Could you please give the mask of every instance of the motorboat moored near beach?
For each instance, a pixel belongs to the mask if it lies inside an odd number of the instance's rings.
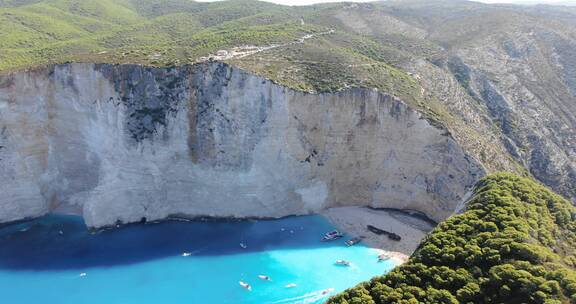
[[[285,288],[293,288],[297,286],[297,284],[291,283],[286,285],[285,284]]]
[[[252,290],[252,288],[248,283],[241,281],[239,281],[239,284],[246,289],[250,291]]]
[[[363,237],[355,237],[345,242],[346,246],[350,247],[351,246],[355,245],[361,242]]]
[[[332,241],[343,237],[344,236],[341,232],[337,230],[333,230],[325,234],[322,240],[325,241]]]
[[[335,265],[340,266],[349,266],[352,264],[348,261],[339,259],[335,261]]]

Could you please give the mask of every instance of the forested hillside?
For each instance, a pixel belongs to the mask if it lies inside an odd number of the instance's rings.
[[[452,217],[439,225],[423,242],[407,263],[384,276],[375,278],[332,298],[328,303],[333,304],[427,303],[431,304],[446,303],[544,303],[549,304],[576,303],[576,209],[567,201],[536,182],[509,174],[496,174],[483,179],[476,188],[475,194],[464,213]]]

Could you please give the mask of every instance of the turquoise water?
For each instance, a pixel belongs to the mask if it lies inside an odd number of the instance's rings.
[[[49,216],[30,222],[0,228],[0,277],[2,303],[98,304],[161,303],[236,303],[323,303],[328,296],[377,275],[381,275],[396,266],[391,262],[377,262],[377,251],[361,245],[345,247],[342,240],[327,243],[318,241],[324,233],[334,229],[324,218],[317,216],[294,217],[270,221],[218,222],[182,222],[174,221],[126,226],[118,229],[91,233],[86,230],[80,218],[69,216]],[[353,264],[349,267],[340,267],[333,264],[336,259],[347,259]],[[252,292],[239,285],[240,279],[252,285]],[[270,276],[272,281],[258,279],[259,274]],[[323,296],[322,291],[332,287],[335,291]],[[292,288],[285,288],[289,284],[297,284]],[[190,256],[182,256],[186,251]]]

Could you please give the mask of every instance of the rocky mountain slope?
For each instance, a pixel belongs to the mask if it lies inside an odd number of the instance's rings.
[[[391,65],[407,73],[417,82],[419,93],[415,100],[421,111],[431,108],[461,144],[490,170],[504,170],[522,172],[518,164],[527,169],[528,173],[574,201],[576,193],[576,96],[574,84],[576,33],[575,21],[576,11],[572,8],[546,6],[532,7],[489,5],[463,1],[388,1],[379,3],[345,5],[331,10],[323,23],[347,33],[353,33],[378,45],[376,50],[365,50],[361,43],[354,48],[368,57]],[[362,72],[353,71],[356,78],[365,77]],[[371,86],[371,79],[361,84]]]
[[[500,139],[509,154],[519,161],[537,178],[557,191],[573,199],[576,193],[576,131],[576,53],[572,51],[576,45],[576,28],[574,24],[574,9],[553,7],[480,6],[447,1],[445,4],[434,4],[435,10],[431,10],[431,4],[414,3],[403,6],[392,14],[404,19],[409,14],[408,22],[428,29],[428,38],[445,49],[430,62],[445,70],[450,72],[465,90],[469,98],[468,103],[480,103],[489,119],[488,126],[497,127]],[[464,113],[455,109],[454,113]]]
[[[62,165],[46,156],[65,145],[48,143],[59,138],[59,127],[74,133],[63,137],[86,143],[86,135],[66,124],[80,125],[88,121],[76,112],[86,113],[111,96],[115,107],[128,107],[120,112],[134,119],[114,115],[119,108],[105,108],[119,125],[110,138],[124,141],[126,133],[136,142],[155,141],[158,127],[167,141],[174,115],[191,111],[185,100],[204,97],[228,104],[243,101],[301,105],[290,110],[306,118],[299,126],[295,117],[285,114],[288,129],[307,135],[298,152],[290,151],[291,156],[308,164],[350,144],[356,148],[335,158],[365,169],[364,177],[346,170],[347,178],[325,188],[334,190],[338,184],[354,186],[355,194],[336,199],[336,193],[329,194],[331,204],[374,203],[378,189],[400,185],[408,189],[400,199],[385,193],[392,206],[419,209],[440,220],[451,212],[445,199],[459,199],[480,172],[510,171],[534,177],[573,201],[576,197],[576,56],[573,50],[576,43],[576,11],[573,7],[489,5],[459,0],[418,1],[414,0],[362,3],[338,3],[305,7],[289,7],[247,0],[204,3],[182,0],[123,0],[119,1],[39,0],[0,0],[0,26],[11,29],[0,33],[0,70],[4,72],[2,90],[4,126],[4,137],[31,136],[30,145],[46,142],[33,153],[44,157],[40,163],[31,165],[27,152],[15,152],[34,173],[15,171],[13,165],[3,165],[13,176],[31,174],[39,181],[38,191],[10,190],[43,198],[44,205],[26,209],[38,213],[61,204],[75,205],[84,198],[72,198],[72,193],[88,193],[101,181],[91,174],[88,182],[62,177]],[[427,178],[404,182],[398,166],[395,179],[387,179],[384,169],[372,166],[384,159],[385,145],[397,141],[394,137],[379,140],[380,119],[382,108],[358,103],[380,104],[381,98],[415,111],[408,120],[390,127],[395,135],[402,126],[420,125],[430,127],[431,140],[410,148],[422,152],[430,142],[443,142],[427,161],[455,167],[465,178],[448,187],[443,174],[439,185]],[[189,156],[191,163],[227,168],[239,166],[244,170],[257,163],[243,154],[256,147],[269,128],[267,119],[256,125],[256,105],[244,102],[238,111],[248,111],[232,129],[249,131],[213,137],[214,124],[220,123],[217,113],[197,127],[199,146],[179,147],[179,152],[194,148]],[[228,88],[228,75],[195,72],[201,66],[220,66],[202,63],[216,59],[251,73],[250,82],[266,82],[254,87],[254,92],[242,92],[240,83],[232,96],[213,93],[220,86],[225,93]],[[364,129],[339,111],[367,115],[367,121],[379,123],[344,145],[341,133],[331,143],[329,133]],[[46,64],[60,64],[70,61],[150,65],[165,69],[138,68],[134,66],[64,65],[34,68]],[[100,168],[102,157],[82,158],[94,151],[83,147],[76,162]],[[57,128],[40,120],[27,121],[28,110],[58,121]],[[68,181],[57,190],[42,186],[59,179]],[[435,203],[415,203],[421,190]],[[313,170],[301,176],[325,176],[326,167]],[[417,162],[424,176],[434,176],[424,162]],[[401,141],[416,141],[420,135],[408,132]],[[165,74],[177,73],[170,82],[155,80]],[[37,134],[22,127],[31,123],[43,131]],[[193,115],[185,118],[178,116],[178,123],[190,125]],[[185,138],[195,132],[175,128]],[[458,150],[454,160],[441,156]],[[201,87],[194,78],[200,76],[206,78]],[[58,173],[44,173],[53,166]],[[175,213],[171,208],[157,214]],[[94,87],[95,80],[107,89]],[[236,108],[217,108],[234,112]],[[310,109],[307,102],[319,105]],[[4,214],[18,214],[13,209]],[[201,62],[193,67],[183,65]],[[293,200],[302,201],[303,194]]]

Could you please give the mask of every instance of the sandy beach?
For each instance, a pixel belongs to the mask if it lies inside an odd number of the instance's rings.
[[[332,224],[352,237],[364,237],[363,242],[381,252],[389,255],[400,263],[405,262],[416,249],[428,232],[433,229],[433,225],[424,220],[403,213],[398,211],[378,210],[362,207],[339,207],[328,209],[322,213]],[[367,225],[372,225],[381,229],[398,234],[401,238],[400,242],[389,239],[387,235],[378,235],[367,230]]]

